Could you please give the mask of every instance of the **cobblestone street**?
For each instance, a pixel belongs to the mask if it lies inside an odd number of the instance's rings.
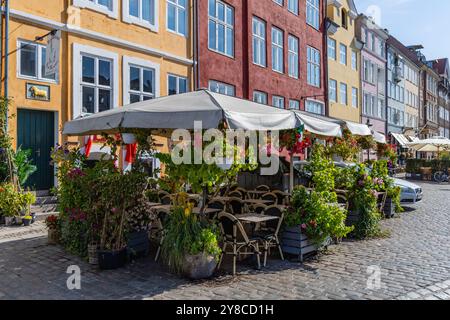
[[[338,246],[332,246],[328,252],[301,264],[296,262],[270,260],[267,267],[258,272],[250,265],[240,264],[240,274],[234,278],[226,275],[211,281],[193,283],[170,274],[166,268],[153,262],[154,250],[150,257],[115,271],[100,271],[77,258],[64,252],[61,247],[46,245],[46,232],[42,224],[35,224],[31,229],[12,229],[0,228],[0,299],[450,299],[450,185],[422,184],[424,191],[424,201],[407,209],[399,218],[383,221],[383,229],[391,231],[391,237],[361,242],[347,241]],[[82,273],[81,290],[68,290],[66,285],[67,275],[66,270],[69,265],[79,265]],[[378,266],[381,270],[381,288],[368,289],[368,266]]]

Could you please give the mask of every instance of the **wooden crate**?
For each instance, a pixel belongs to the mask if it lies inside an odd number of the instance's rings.
[[[288,254],[297,255],[300,261],[302,262],[305,255],[310,253],[315,252],[319,249],[318,245],[309,240],[306,234],[302,233],[300,226],[285,228],[282,234],[281,244],[283,252]]]

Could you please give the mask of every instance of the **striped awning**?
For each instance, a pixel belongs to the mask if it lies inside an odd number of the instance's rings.
[[[410,141],[405,135],[396,133],[392,133],[392,137],[393,136],[395,140],[397,140],[402,147],[407,148],[408,148],[407,144],[411,142]]]

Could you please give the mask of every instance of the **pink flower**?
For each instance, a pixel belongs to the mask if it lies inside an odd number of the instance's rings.
[[[304,222],[301,226],[301,230],[302,228],[303,230],[307,229],[307,226]]]

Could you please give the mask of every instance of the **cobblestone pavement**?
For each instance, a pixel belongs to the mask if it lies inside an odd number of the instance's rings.
[[[260,271],[254,270],[251,265],[240,264],[238,277],[224,275],[212,281],[191,282],[170,274],[165,267],[153,262],[152,257],[139,261],[119,270],[109,271],[100,271],[77,258],[66,253],[59,247],[46,245],[45,230],[42,225],[35,225],[30,233],[0,229],[0,299],[232,299],[441,299],[450,299],[450,185],[423,184],[425,195],[423,202],[409,209],[398,218],[384,221],[383,228],[391,231],[391,237],[361,242],[346,241],[338,246],[332,246],[328,252],[302,264],[288,261],[270,260],[267,267]],[[69,265],[78,265],[81,269],[81,290],[68,290],[66,285],[67,275],[66,270]],[[375,282],[370,281],[370,276],[379,267],[381,272],[381,287],[377,287]],[[376,286],[368,290],[368,282]]]

